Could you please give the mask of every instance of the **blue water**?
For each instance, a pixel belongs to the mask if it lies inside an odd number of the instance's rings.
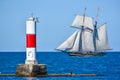
[[[108,52],[105,56],[101,56],[83,57],[72,56],[72,57],[65,53],[59,52],[38,52],[37,55],[37,59],[40,64],[47,64],[47,69],[48,73],[70,73],[70,72],[78,74],[90,73],[93,74],[99,74],[102,76],[85,76],[67,77],[14,77],[0,77],[0,80],[120,80],[120,52]],[[0,73],[13,74],[14,74],[16,70],[17,64],[24,64],[25,62],[25,52],[0,52]]]

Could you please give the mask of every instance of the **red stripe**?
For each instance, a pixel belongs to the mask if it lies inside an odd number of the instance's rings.
[[[32,48],[36,47],[36,35],[34,34],[26,34],[26,47],[28,48]]]

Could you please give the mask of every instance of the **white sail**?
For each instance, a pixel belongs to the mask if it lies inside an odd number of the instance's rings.
[[[76,38],[78,31],[77,29],[70,37],[59,46],[55,49],[60,50],[65,50],[71,48],[73,45],[74,41]]]
[[[69,51],[72,52],[78,52],[81,45],[80,41],[81,37],[80,39],[81,31],[80,29],[79,32],[77,34],[76,38],[72,47]]]
[[[94,48],[93,45],[94,47],[93,42],[93,33],[91,31],[87,30],[83,30],[81,31],[80,29],[77,35],[76,39],[73,46],[69,51],[74,52],[85,52],[94,51]]]
[[[72,24],[72,27],[76,27],[80,28],[82,26],[87,27],[93,30],[93,27],[92,18],[85,16],[86,17],[78,15],[77,15],[74,20]]]
[[[82,51],[85,52],[94,51],[93,37],[93,32],[88,30],[84,30],[82,34]]]
[[[97,51],[102,51],[110,49],[109,47],[107,35],[106,28],[106,24],[103,24],[102,26],[97,29],[98,35],[98,39],[96,41],[96,47]]]

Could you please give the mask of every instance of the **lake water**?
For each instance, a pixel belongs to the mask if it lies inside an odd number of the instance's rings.
[[[14,77],[16,76],[10,77],[0,77],[0,80],[120,80],[120,52],[106,52],[108,53],[104,56],[95,56],[87,57],[69,56],[68,54],[61,52],[37,52],[37,59],[40,64],[46,64],[47,66],[47,72],[52,74],[53,73],[62,73],[66,74],[71,72],[77,74],[82,74],[86,73],[93,74],[99,74],[102,76],[85,76],[67,77]],[[24,52],[0,52],[0,73],[10,74],[14,74],[16,72],[16,68],[18,64],[24,64],[25,62],[26,53]]]

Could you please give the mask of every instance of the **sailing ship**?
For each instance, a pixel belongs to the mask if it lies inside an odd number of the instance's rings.
[[[60,51],[66,52],[71,56],[101,56],[105,55],[105,51],[110,49],[108,41],[107,33],[106,28],[106,23],[105,23],[99,27],[97,25],[97,20],[99,9],[98,10],[95,23],[93,25],[93,20],[92,18],[85,15],[86,9],[85,7],[85,11],[83,15],[84,16],[78,15],[77,14],[73,22],[71,27],[77,28],[76,29],[76,31],[66,40],[59,46],[55,49],[57,50],[61,50]]]

